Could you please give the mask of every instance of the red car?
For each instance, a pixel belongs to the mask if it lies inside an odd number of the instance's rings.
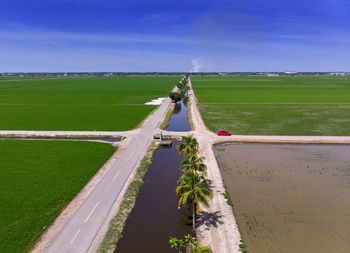
[[[218,130],[217,135],[222,136],[231,136],[231,133],[227,131],[223,130]]]

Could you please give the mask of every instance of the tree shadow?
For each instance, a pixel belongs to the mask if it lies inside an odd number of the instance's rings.
[[[196,224],[196,228],[200,226],[204,225],[206,230],[209,230],[211,226],[213,226],[217,228],[218,226],[223,224],[224,222],[221,220],[222,216],[220,213],[220,211],[217,211],[213,213],[202,211],[202,213],[198,216],[199,220]]]
[[[179,105],[177,102],[174,108],[173,114],[179,114],[181,111],[181,102]]]

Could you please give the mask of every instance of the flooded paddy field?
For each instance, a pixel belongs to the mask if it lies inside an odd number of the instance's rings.
[[[185,235],[191,233],[191,221],[190,213],[186,210],[181,210],[177,209],[178,201],[175,191],[180,173],[179,169],[182,158],[176,151],[176,147],[179,142],[173,142],[172,148],[160,148],[155,152],[151,166],[146,174],[144,184],[137,199],[136,204],[128,219],[121,239],[118,243],[115,253],[134,253],[138,252],[149,253],[158,252],[167,253],[176,252],[176,250],[171,248],[168,241],[170,236],[181,238]]]
[[[306,252],[311,253],[350,252],[350,145],[292,144],[278,144],[227,143],[216,145],[214,149],[228,191],[233,203],[233,209],[243,238],[249,253],[285,253]]]

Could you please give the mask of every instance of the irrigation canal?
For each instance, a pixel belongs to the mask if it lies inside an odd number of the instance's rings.
[[[176,195],[175,190],[180,173],[179,168],[183,157],[177,153],[176,147],[180,142],[174,142],[170,148],[160,148],[155,152],[152,163],[145,177],[144,184],[137,199],[136,204],[127,221],[122,237],[119,242],[115,253],[134,253],[138,252],[149,253],[157,252],[168,253],[177,252],[170,247],[169,240],[170,236],[180,238],[187,234],[191,233],[192,226],[191,214],[189,210],[177,209],[178,199]],[[187,117],[187,107],[182,103],[177,106],[166,130],[177,131],[187,131],[191,130]]]
[[[146,175],[144,185],[140,192],[135,206],[130,216],[127,221],[123,236],[119,242],[116,253],[126,253],[141,252],[145,253],[162,252],[176,252],[170,246],[168,241],[170,236],[181,237],[191,232],[191,219],[189,219],[189,214],[177,208],[178,200],[175,190],[180,173],[179,168],[182,158],[176,151],[176,145],[180,142],[174,142],[171,148],[161,148],[156,151],[154,155],[152,164]]]
[[[169,126],[164,130],[171,131],[190,131],[191,129],[189,122],[188,123],[187,107],[186,105],[182,103],[182,100],[181,103],[176,104],[171,118],[169,122]]]

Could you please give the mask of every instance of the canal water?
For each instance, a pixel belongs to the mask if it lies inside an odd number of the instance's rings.
[[[126,223],[125,229],[116,249],[115,253],[152,253],[157,252],[168,253],[173,253],[177,251],[171,248],[168,241],[170,236],[181,237],[191,232],[191,220],[189,217],[190,213],[177,209],[178,201],[175,191],[180,173],[179,168],[183,158],[176,152],[176,147],[179,142],[174,142],[171,148],[160,148],[155,152],[152,163],[145,177],[145,182],[137,199],[136,204],[131,214]]]
[[[223,176],[224,181],[233,203],[234,212],[248,252],[253,253],[322,253],[337,252],[341,253],[350,252],[350,145],[298,144],[278,144],[228,143],[215,146],[214,150]]]
[[[188,121],[187,108],[187,107],[181,100],[181,103],[176,104],[175,107],[174,111],[171,118],[169,122],[169,126],[164,130],[173,131],[190,131],[191,129],[191,127]]]

